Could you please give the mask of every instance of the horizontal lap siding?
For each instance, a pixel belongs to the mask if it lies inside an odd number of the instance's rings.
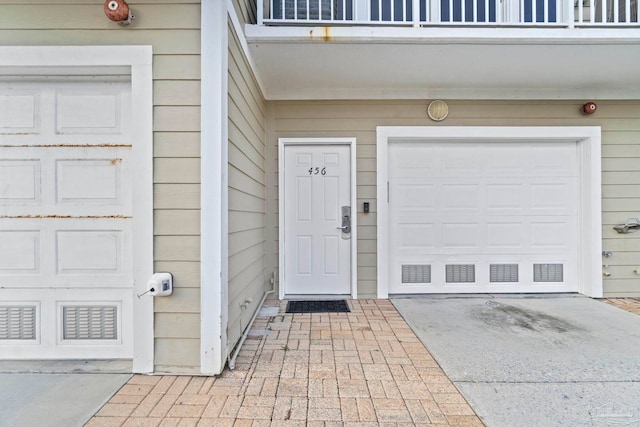
[[[199,372],[200,358],[199,323],[200,289],[199,185],[200,91],[200,2],[180,0],[140,0],[130,5],[135,18],[129,27],[121,27],[107,19],[104,14],[102,0],[73,1],[67,0],[27,1],[0,0],[0,43],[4,45],[153,45],[154,114],[154,270],[172,272],[174,276],[174,294],[168,298],[154,299],[155,323],[155,362],[157,371],[188,372]]]
[[[228,350],[232,351],[257,309],[265,289],[265,140],[266,106],[257,83],[233,29],[230,24],[229,33],[229,89],[228,100],[229,122],[229,225],[228,248],[229,254],[228,276],[229,280],[228,301]]]
[[[633,271],[640,266],[640,234],[618,235],[612,227],[628,218],[640,216],[640,102],[628,101],[598,101],[598,111],[587,117],[580,112],[581,101],[449,101],[449,117],[438,124],[428,119],[426,112],[427,101],[395,101],[275,101],[269,103],[271,120],[269,124],[270,132],[269,151],[277,156],[277,137],[357,137],[358,293],[360,297],[375,296],[377,268],[376,253],[377,210],[376,193],[376,126],[602,126],[602,142],[603,250],[613,251],[613,256],[603,262],[609,265],[610,276],[604,279],[604,291],[607,296],[629,295],[640,296],[640,276]],[[268,244],[270,248],[277,248],[277,220],[270,221],[270,236],[276,236]],[[277,158],[271,171],[272,182],[277,183]],[[366,201],[371,203],[371,214],[362,213],[362,204]],[[277,187],[274,183],[273,190],[277,197]],[[277,269],[275,264],[266,267]]]

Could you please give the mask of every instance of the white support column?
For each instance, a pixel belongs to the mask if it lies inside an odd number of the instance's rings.
[[[201,219],[201,373],[209,375],[220,373],[224,367],[226,350],[227,300],[227,251],[226,246],[227,212],[227,157],[228,123],[227,119],[228,27],[227,1],[203,0],[201,8]]]

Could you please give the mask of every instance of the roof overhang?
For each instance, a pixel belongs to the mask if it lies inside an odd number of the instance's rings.
[[[427,99],[432,98],[473,99],[640,99],[640,29],[634,28],[459,28],[329,27],[275,27],[246,25],[246,37],[258,78],[267,99]]]

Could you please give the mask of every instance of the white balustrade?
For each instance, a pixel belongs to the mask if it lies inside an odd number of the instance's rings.
[[[262,25],[403,25],[407,26],[468,25],[497,26],[501,25],[518,26],[554,25],[559,26],[637,26],[639,21],[638,0],[257,0],[258,14],[258,23]]]

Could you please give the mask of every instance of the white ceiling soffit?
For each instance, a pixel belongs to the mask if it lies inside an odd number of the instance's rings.
[[[640,99],[640,29],[563,29],[537,28],[519,29],[509,28],[487,29],[431,28],[311,27],[273,27],[246,25],[246,35],[250,50],[267,99],[418,99],[443,97],[455,99]]]

